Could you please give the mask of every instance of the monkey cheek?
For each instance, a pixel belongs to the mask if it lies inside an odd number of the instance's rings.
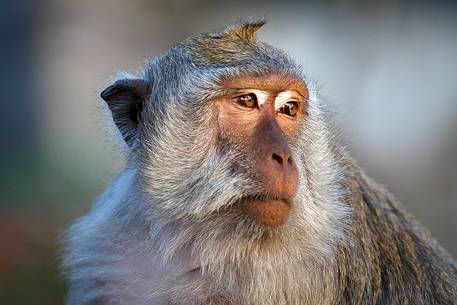
[[[287,202],[279,200],[252,200],[254,201],[245,202],[244,207],[245,213],[254,218],[257,222],[269,226],[276,226],[284,224],[287,220],[289,215],[290,210],[290,206]]]

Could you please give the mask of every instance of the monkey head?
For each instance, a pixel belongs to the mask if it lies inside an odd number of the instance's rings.
[[[338,151],[333,146],[314,88],[302,73],[302,69],[283,52],[256,39],[256,32],[265,23],[261,20],[238,24],[219,32],[203,34],[188,38],[163,54],[147,62],[140,76],[118,80],[100,94],[111,110],[113,119],[130,149],[129,166],[135,171],[137,188],[130,195],[144,205],[144,216],[153,223],[150,234],[158,242],[165,258],[180,250],[188,247],[198,260],[197,267],[204,276],[197,281],[201,287],[230,287],[229,291],[248,291],[255,283],[270,276],[296,272],[306,273],[305,267],[313,264],[290,264],[292,262],[331,260],[334,242],[344,237],[349,209],[343,202]],[[246,288],[241,288],[240,279],[248,279]],[[302,285],[301,280],[287,285]]]

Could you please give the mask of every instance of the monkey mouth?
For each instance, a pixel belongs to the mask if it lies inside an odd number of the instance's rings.
[[[261,195],[256,195],[254,196],[250,196],[244,197],[239,201],[239,205],[244,212],[258,222],[258,223],[269,226],[276,226],[284,224],[288,219],[291,207],[291,203],[289,198],[279,196]]]

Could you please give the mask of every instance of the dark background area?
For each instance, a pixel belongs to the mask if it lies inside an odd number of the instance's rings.
[[[162,1],[133,0],[65,1],[50,0],[36,1],[0,1],[1,64],[0,75],[0,170],[0,304],[54,305],[63,303],[65,285],[58,271],[58,236],[71,221],[88,210],[93,200],[106,186],[123,164],[123,155],[110,130],[114,127],[100,113],[99,93],[109,82],[111,76],[120,71],[135,72],[148,56],[156,56],[189,35],[214,29],[248,16],[266,16],[269,21],[259,34],[261,40],[286,50],[303,65],[309,76],[319,84],[325,102],[333,114],[336,131],[342,134],[342,140],[368,174],[392,191],[453,255],[457,254],[457,7],[454,2],[362,1],[277,2],[205,1],[176,0]]]

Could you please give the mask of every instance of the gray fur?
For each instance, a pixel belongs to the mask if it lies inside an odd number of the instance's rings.
[[[283,52],[255,40],[256,22],[232,26],[224,32],[204,34],[189,38],[164,54],[147,62],[140,77],[153,83],[152,95],[147,99],[139,128],[123,132],[135,135],[136,144],[132,146],[127,167],[98,200],[91,212],[72,225],[66,235],[63,265],[71,282],[68,305],[99,304],[127,305],[192,304],[277,304],[402,304],[397,302],[380,302],[381,298],[374,297],[365,303],[361,297],[362,286],[354,288],[352,303],[343,297],[349,286],[343,278],[362,257],[351,257],[351,253],[362,252],[355,235],[360,208],[348,199],[353,189],[347,185],[349,174],[359,171],[344,151],[336,143],[328,129],[315,89],[302,74],[301,68],[290,60]],[[308,115],[298,140],[291,148],[299,169],[300,185],[294,201],[294,210],[287,222],[279,228],[263,227],[239,212],[230,210],[230,206],[244,196],[256,193],[256,182],[250,173],[251,164],[239,151],[235,145],[216,143],[218,129],[211,124],[214,113],[210,100],[223,92],[219,85],[221,80],[242,75],[261,75],[280,72],[293,75],[305,80],[310,90]],[[448,297],[456,297],[455,265],[447,283],[452,283]],[[426,304],[424,296],[410,296],[419,304]],[[201,266],[201,272],[184,273]]]

